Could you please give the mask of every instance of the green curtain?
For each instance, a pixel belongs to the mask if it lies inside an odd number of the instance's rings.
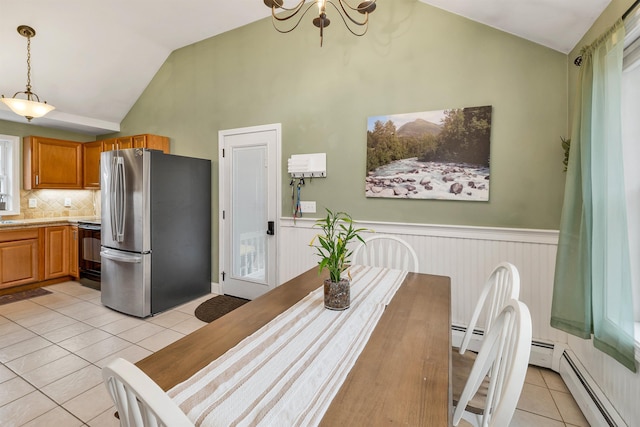
[[[593,338],[594,346],[617,360],[632,371],[636,371],[634,340],[633,309],[624,185],[621,128],[621,82],[625,29],[621,19],[612,28],[591,45],[583,48],[574,113],[571,141],[554,281],[551,326],[585,339]]]

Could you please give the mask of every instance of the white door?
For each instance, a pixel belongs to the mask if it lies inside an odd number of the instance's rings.
[[[280,211],[280,166],[281,124],[274,124],[254,127],[219,131],[220,155],[219,159],[220,229],[220,283],[222,293],[249,299],[253,299],[273,289],[277,283],[277,256],[278,222]]]

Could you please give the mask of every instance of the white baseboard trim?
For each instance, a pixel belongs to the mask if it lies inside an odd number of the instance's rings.
[[[213,283],[212,281],[211,286],[211,292],[212,294],[221,295],[221,287],[219,283]]]
[[[560,375],[582,411],[585,417],[592,427],[602,426],[605,427],[625,427],[627,425],[611,403],[572,351],[565,347],[562,351],[555,352],[560,357],[557,363]]]

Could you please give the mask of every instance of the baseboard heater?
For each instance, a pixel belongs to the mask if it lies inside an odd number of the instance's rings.
[[[598,426],[621,427],[626,427],[627,425],[617,412],[611,403],[606,397],[595,382],[590,376],[584,367],[570,350],[564,350],[560,358],[559,369],[560,375],[592,427]]]
[[[553,359],[556,346],[552,343],[533,340],[530,358],[530,364],[541,367],[557,370],[592,427],[600,426],[605,427],[627,427],[627,425],[604,395],[598,386],[572,352],[566,349],[562,350],[559,363],[554,364]],[[463,336],[466,331],[466,327],[452,324],[453,346],[459,346]],[[480,343],[484,334],[482,330],[475,329],[469,348],[475,351],[479,350]],[[554,365],[560,369],[553,369]]]
[[[538,341],[533,340],[530,358],[530,364],[541,367],[552,369],[552,362],[554,350],[554,344],[546,342]],[[452,343],[454,347],[459,347],[463,336],[466,331],[466,327],[454,324],[452,327]],[[471,351],[479,351],[484,332],[479,329],[474,329],[473,335],[468,347]]]

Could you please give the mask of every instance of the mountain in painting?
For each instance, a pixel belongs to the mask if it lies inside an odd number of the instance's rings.
[[[425,135],[425,134],[438,135],[442,129],[441,126],[428,121],[423,119],[417,119],[413,121],[406,123],[398,128],[396,133],[398,137],[419,137]]]

